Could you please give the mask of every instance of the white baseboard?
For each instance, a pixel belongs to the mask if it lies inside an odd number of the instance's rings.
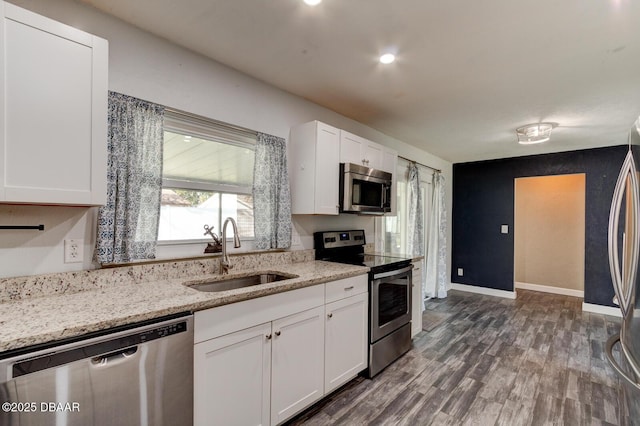
[[[587,303],[583,302],[582,306],[582,310],[588,312],[601,314],[608,315],[621,318],[622,316],[621,310],[619,308]]]
[[[514,282],[514,287],[529,290],[550,293],[558,294],[577,297],[584,298],[584,291],[579,290],[571,289],[535,284],[519,282]]]
[[[516,299],[516,293],[515,288],[513,292],[488,288],[455,283],[451,283],[450,289],[455,290],[486,295],[512,299]],[[601,314],[620,318],[623,317],[619,308],[587,303],[582,302],[582,310],[586,312]],[[525,288],[523,287],[515,286],[518,288]],[[516,284],[522,284],[521,282]],[[540,287],[546,287],[545,285]]]
[[[456,290],[467,292],[476,293],[486,295],[512,299],[516,299],[516,292],[488,288],[462,284],[455,283],[451,283],[451,289]]]

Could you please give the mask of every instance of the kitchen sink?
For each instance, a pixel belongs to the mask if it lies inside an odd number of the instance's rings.
[[[193,281],[184,283],[184,285],[196,290],[204,292],[217,292],[230,290],[253,286],[263,284],[290,279],[299,277],[296,275],[290,274],[270,273],[262,273],[246,276],[236,277],[224,279],[219,279],[204,281]]]

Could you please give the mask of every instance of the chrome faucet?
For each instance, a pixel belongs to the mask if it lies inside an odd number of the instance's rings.
[[[230,262],[227,253],[226,245],[227,247],[226,234],[227,225],[230,221],[233,227],[234,235],[234,248],[238,248],[242,246],[241,245],[236,223],[234,219],[229,216],[224,222],[222,230],[222,255],[219,268],[220,274],[227,274],[229,270],[234,266]]]

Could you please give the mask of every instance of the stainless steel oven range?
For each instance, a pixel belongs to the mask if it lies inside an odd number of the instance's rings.
[[[366,372],[368,377],[373,377],[405,353],[411,348],[411,268],[411,259],[379,255],[364,254],[365,235],[363,230],[316,232],[314,236],[316,259],[344,263],[364,265],[370,267],[369,278],[369,366]]]

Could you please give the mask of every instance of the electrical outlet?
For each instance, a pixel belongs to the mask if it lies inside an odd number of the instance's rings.
[[[79,263],[83,262],[83,239],[65,239],[64,242],[64,263]]]
[[[464,274],[463,268],[457,268],[457,275],[459,276],[463,276]]]
[[[509,230],[509,226],[505,224],[501,225],[501,233],[504,234],[508,234]]]

